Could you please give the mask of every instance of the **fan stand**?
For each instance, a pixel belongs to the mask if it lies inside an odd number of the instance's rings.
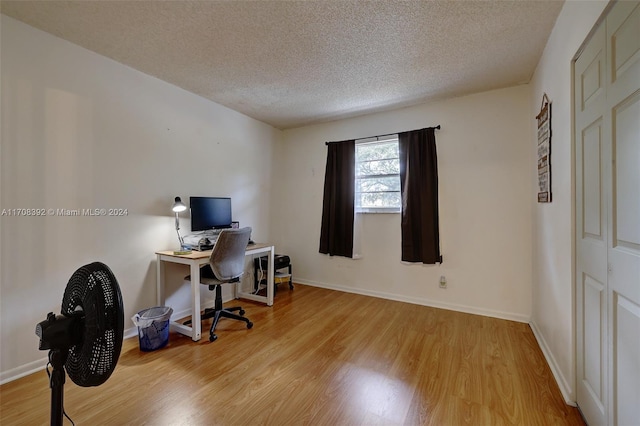
[[[67,359],[68,354],[68,350],[53,349],[49,353],[49,357],[52,368],[50,380],[51,396],[51,411],[50,424],[53,426],[61,426],[63,423],[63,391],[65,380],[65,374],[64,365]]]

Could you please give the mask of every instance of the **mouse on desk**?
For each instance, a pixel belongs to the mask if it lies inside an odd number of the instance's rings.
[[[250,239],[248,242],[248,245],[255,245],[255,242],[254,241]]]

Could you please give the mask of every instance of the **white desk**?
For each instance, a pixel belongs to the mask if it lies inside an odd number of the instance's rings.
[[[156,252],[157,258],[157,300],[158,306],[163,306],[165,300],[164,287],[164,263],[169,262],[189,265],[191,278],[191,301],[192,323],[191,327],[187,326],[175,321],[171,321],[171,329],[191,337],[193,341],[197,341],[201,339],[200,290],[200,267],[209,262],[211,251],[205,251],[201,252],[195,251],[186,255],[176,255],[171,251],[161,251]],[[267,288],[266,297],[244,292],[236,286],[234,294],[237,298],[241,297],[247,299],[265,303],[269,306],[273,306],[274,288],[274,283],[273,274],[267,274]],[[269,271],[273,271],[274,261],[274,246],[266,244],[256,244],[247,246],[246,255],[249,256],[268,253]]]

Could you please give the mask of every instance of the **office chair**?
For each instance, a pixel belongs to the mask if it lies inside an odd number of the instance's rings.
[[[245,312],[241,307],[223,308],[221,284],[238,283],[244,272],[245,252],[250,238],[251,228],[246,227],[241,229],[225,229],[221,231],[211,253],[209,264],[202,267],[200,271],[201,275],[200,284],[208,286],[209,290],[215,291],[215,304],[213,309],[205,309],[201,319],[214,318],[210,330],[210,342],[216,341],[217,336],[214,332],[218,322],[221,317],[229,318],[246,322],[248,330],[252,328],[253,323],[243,316]],[[185,279],[190,281],[192,276],[188,275]],[[191,324],[191,320],[184,322],[185,325]],[[239,315],[232,313],[237,311]]]

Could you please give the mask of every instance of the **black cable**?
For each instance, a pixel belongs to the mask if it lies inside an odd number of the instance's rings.
[[[50,384],[50,387],[52,387],[51,380],[51,372],[49,371],[49,367],[51,364],[51,352],[49,352],[48,358],[49,360],[45,367],[45,370],[48,376]],[[72,426],[76,426],[74,422],[69,416],[64,409],[64,407],[62,407],[63,415],[71,422]]]
[[[45,367],[45,370],[47,374],[49,379],[50,385],[51,387],[51,374],[48,368],[51,364],[50,359],[51,354],[49,352],[49,360]]]
[[[72,426],[75,426],[75,424],[72,419],[68,416],[63,407],[63,415],[71,422]]]

